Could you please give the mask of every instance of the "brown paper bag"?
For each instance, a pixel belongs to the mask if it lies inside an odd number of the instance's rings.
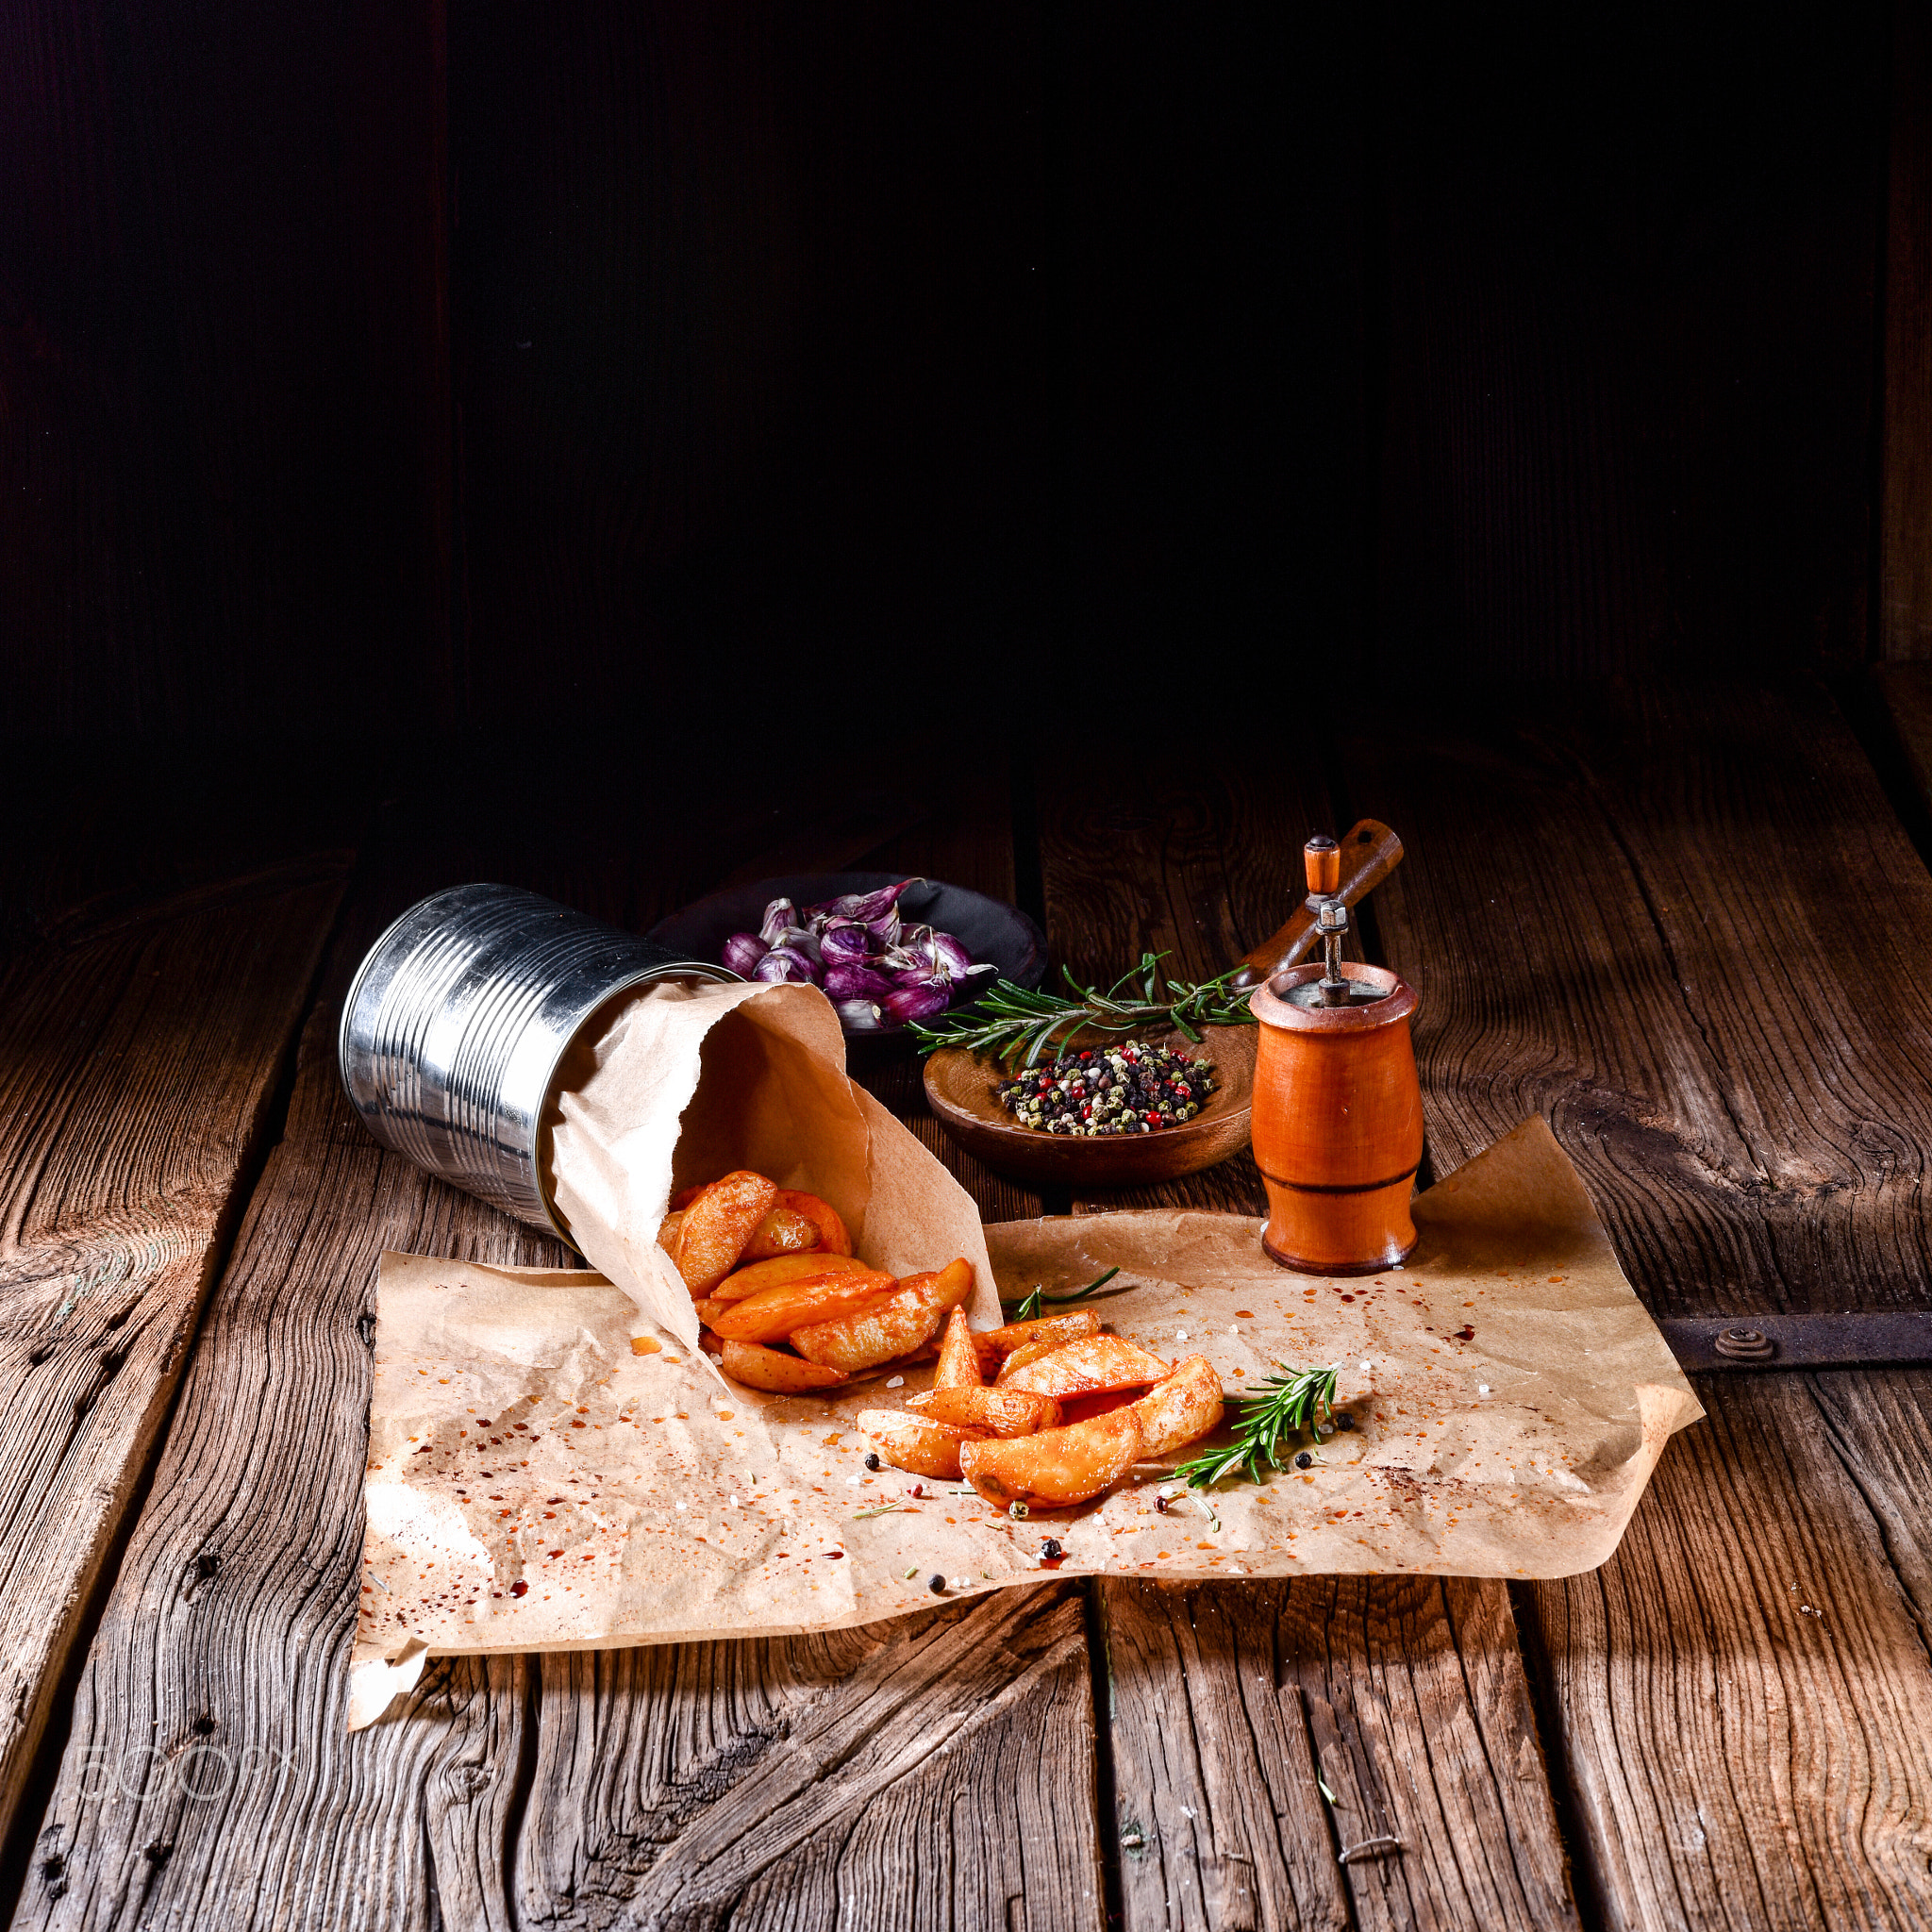
[[[970,1195],[900,1122],[845,1074],[844,1041],[835,1011],[822,991],[807,985],[660,986],[621,998],[587,1026],[562,1066],[543,1158],[556,1204],[580,1251],[654,1322],[695,1354],[700,1326],[691,1295],[657,1238],[673,1192],[743,1168],[823,1197],[842,1216],[859,1257],[894,1276],[939,1267],[961,1256],[976,1268],[974,1317],[990,1324],[999,1318],[978,1211]]]

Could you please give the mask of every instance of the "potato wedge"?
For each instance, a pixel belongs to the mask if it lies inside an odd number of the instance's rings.
[[[1000,1385],[1063,1398],[1151,1385],[1167,1377],[1172,1365],[1119,1336],[1101,1334],[1058,1346],[1048,1354],[1027,1361],[1016,1374],[1003,1377]]]
[[[1102,1318],[1093,1310],[1085,1310],[1009,1324],[991,1330],[974,1333],[974,1343],[984,1374],[992,1374],[1022,1345],[1043,1341],[1058,1344],[1100,1333]]]
[[[876,1272],[827,1271],[820,1274],[804,1275],[733,1303],[711,1324],[723,1338],[763,1343],[788,1337],[798,1328],[849,1315],[866,1304],[895,1291],[898,1285],[891,1276]]]
[[[1030,1507],[1055,1508],[1084,1502],[1104,1492],[1122,1477],[1141,1456],[1141,1432],[1131,1406],[1076,1424],[1048,1429],[1030,1436],[969,1441],[960,1447],[960,1472],[984,1499],[1002,1507],[1019,1502]]]
[[[1058,1341],[1048,1337],[1021,1343],[1002,1363],[995,1377],[995,1386],[1005,1386],[1012,1376],[1018,1374],[1031,1362],[1044,1357],[1064,1344]]]
[[[676,1254],[676,1240],[684,1219],[683,1210],[672,1211],[660,1225],[657,1238],[658,1243],[675,1258]]]
[[[1141,1398],[1141,1391],[1138,1388],[1066,1398],[1059,1401],[1061,1424],[1070,1424],[1088,1420],[1131,1405]]]
[[[673,1257],[693,1297],[706,1295],[731,1272],[758,1226],[774,1204],[777,1189],[770,1180],[747,1170],[725,1175],[704,1190],[685,1210]]]
[[[884,1460],[910,1474],[958,1482],[961,1475],[960,1453],[964,1443],[980,1440],[980,1432],[973,1428],[940,1423],[898,1410],[867,1410],[858,1412],[855,1425],[872,1440]]]
[[[955,1307],[948,1316],[933,1383],[935,1389],[958,1388],[977,1389],[985,1384],[972,1332],[968,1328],[963,1308]]]
[[[756,1344],[723,1338],[721,1369],[727,1377],[746,1386],[770,1392],[784,1394],[808,1392],[839,1386],[848,1379],[841,1372],[809,1363],[792,1355]]]
[[[908,1399],[907,1409],[936,1421],[980,1427],[997,1438],[1027,1435],[1059,1424],[1059,1406],[1051,1398],[1022,1391],[982,1388],[938,1387]]]
[[[759,1223],[743,1251],[741,1258],[750,1261],[818,1250],[822,1244],[821,1231],[817,1224],[804,1215],[781,1207],[774,1207]]]
[[[814,1223],[820,1231],[819,1247],[826,1252],[847,1255],[852,1254],[852,1242],[842,1219],[835,1209],[819,1196],[799,1190],[780,1190],[775,1204],[778,1208],[798,1214]]]
[[[824,1365],[856,1373],[906,1355],[932,1341],[948,1313],[965,1301],[973,1287],[974,1270],[964,1258],[953,1261],[942,1272],[905,1276],[894,1293],[846,1316],[792,1330],[789,1340],[801,1356]]]
[[[808,1276],[840,1272],[856,1273],[870,1272],[867,1264],[851,1257],[814,1250],[804,1253],[779,1256],[749,1263],[737,1269],[711,1291],[715,1297],[722,1300],[741,1300],[777,1285]]]
[[[1224,1391],[1217,1374],[1207,1357],[1197,1354],[1182,1360],[1172,1373],[1134,1405],[1134,1411],[1142,1436],[1142,1457],[1158,1457],[1210,1433],[1224,1414]]]
[[[694,1304],[701,1322],[705,1326],[714,1328],[717,1318],[729,1310],[733,1304],[710,1298],[697,1298]]]
[[[673,1212],[681,1212],[705,1191],[703,1185],[682,1189],[672,1195],[669,1206]]]

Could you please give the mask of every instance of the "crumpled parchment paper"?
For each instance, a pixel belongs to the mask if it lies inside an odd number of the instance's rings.
[[[361,1617],[352,1671],[351,1728],[374,1721],[434,1655],[601,1647],[812,1629],[880,1619],[931,1604],[930,1576],[958,1595],[1074,1573],[1208,1578],[1373,1571],[1553,1578],[1595,1567],[1612,1553],[1668,1436],[1703,1411],[1624,1274],[1581,1181],[1541,1118],[1533,1118],[1415,1201],[1421,1244],[1407,1267],[1362,1280],[1301,1277],[1268,1263],[1249,1218],[1154,1210],[1005,1224],[984,1230],[1001,1294],[1080,1286],[1111,1265],[1122,1270],[1096,1306],[1109,1325],[1169,1358],[1207,1353],[1232,1399],[1279,1364],[1340,1368],[1340,1401],[1356,1426],[1327,1440],[1311,1468],[1157,1502],[1175,1457],[1145,1465],[1103,1502],[1016,1522],[963,1488],[866,1468],[858,1410],[896,1405],[930,1382],[930,1363],[810,1398],[767,1397],[725,1382],[693,1348],[643,1317],[633,1296],[587,1273],[530,1273],[390,1254],[381,1264]],[[932,1266],[959,1248],[937,1236],[903,1263]],[[1065,1553],[1043,1567],[1044,1538]]]

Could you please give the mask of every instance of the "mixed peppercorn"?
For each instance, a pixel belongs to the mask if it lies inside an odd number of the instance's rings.
[[[1192,1119],[1214,1089],[1213,1065],[1161,1046],[1130,1043],[1121,1047],[1061,1053],[1050,1065],[1027,1070],[996,1089],[1001,1104],[1025,1125],[1046,1132],[1088,1137],[1153,1131]]]

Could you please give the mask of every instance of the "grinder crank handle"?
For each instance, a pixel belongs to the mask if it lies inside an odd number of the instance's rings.
[[[1333,891],[1347,906],[1353,907],[1389,876],[1401,861],[1404,850],[1400,838],[1382,822],[1363,818],[1340,841],[1338,884]],[[1307,957],[1317,941],[1315,916],[1303,904],[1277,932],[1247,955],[1230,983],[1237,988],[1253,987]]]

